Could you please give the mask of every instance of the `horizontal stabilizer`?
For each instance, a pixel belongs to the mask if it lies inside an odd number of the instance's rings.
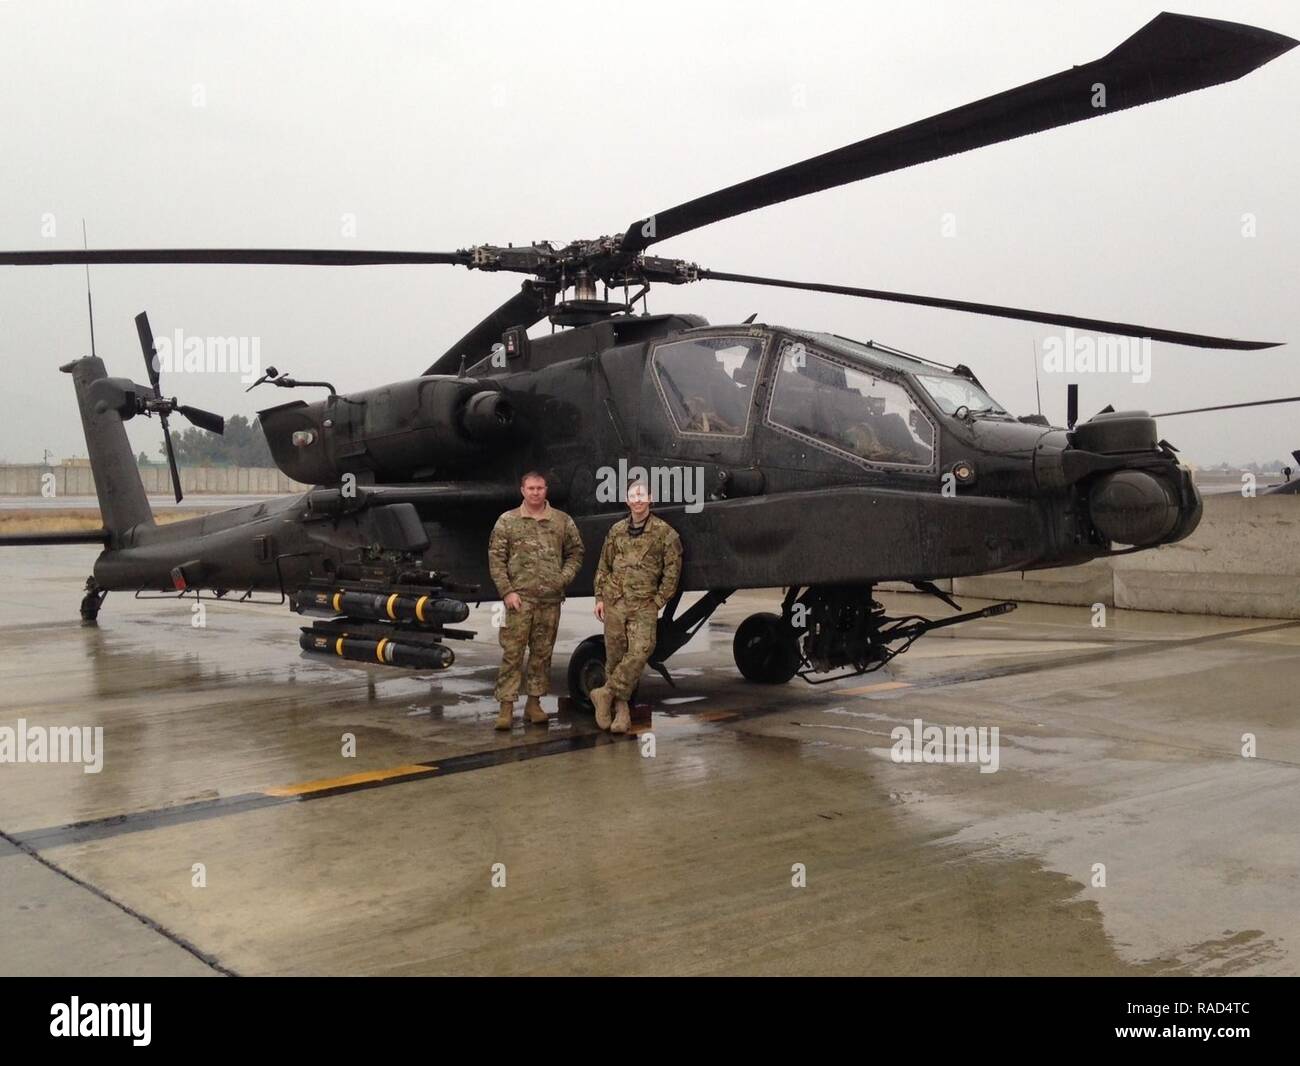
[[[103,528],[95,530],[66,532],[35,532],[23,534],[14,534],[0,535],[0,547],[78,544],[94,544],[107,545],[110,538],[109,532]]]

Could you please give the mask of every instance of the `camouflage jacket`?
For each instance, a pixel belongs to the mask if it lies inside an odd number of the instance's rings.
[[[681,571],[682,549],[679,534],[666,522],[651,513],[643,533],[635,537],[630,534],[630,518],[625,518],[613,526],[605,539],[594,584],[596,599],[612,601],[620,600],[632,605],[653,605],[661,609],[677,590]]]
[[[502,599],[514,592],[531,601],[539,603],[559,603],[563,598],[564,589],[572,582],[581,566],[584,554],[584,546],[576,525],[569,516],[549,505],[541,518],[528,517],[521,506],[500,515],[491,533],[488,550],[490,575]]]

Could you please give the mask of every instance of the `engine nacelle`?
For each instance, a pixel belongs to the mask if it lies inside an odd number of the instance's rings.
[[[423,471],[456,472],[519,440],[519,428],[514,408],[495,383],[457,377],[429,376],[346,395],[336,395],[314,402],[298,401],[261,411],[259,416],[275,462],[288,477],[310,484],[334,484],[346,473],[372,472],[381,480],[414,479]]]

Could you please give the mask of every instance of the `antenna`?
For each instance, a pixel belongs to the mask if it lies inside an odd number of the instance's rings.
[[[93,319],[93,305],[91,295],[89,268],[88,261],[85,266],[87,293],[87,298],[92,356],[96,356]],[[83,250],[88,251],[88,244],[86,234],[86,227],[84,218],[82,219],[83,235]]]
[[[1031,345],[1033,349],[1033,359],[1037,405],[1038,414],[1042,416],[1041,393],[1039,384],[1038,361],[1038,350],[1036,341],[1031,341]]]

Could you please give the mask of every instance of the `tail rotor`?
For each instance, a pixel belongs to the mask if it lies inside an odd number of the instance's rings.
[[[168,421],[170,413],[177,413],[199,428],[218,435],[224,434],[224,417],[205,410],[178,403],[175,397],[168,399],[163,396],[160,385],[160,365],[152,332],[146,312],[142,312],[134,318],[154,398],[144,400],[144,412],[158,414],[163,431],[164,445],[177,504],[183,499],[181,483]]]

